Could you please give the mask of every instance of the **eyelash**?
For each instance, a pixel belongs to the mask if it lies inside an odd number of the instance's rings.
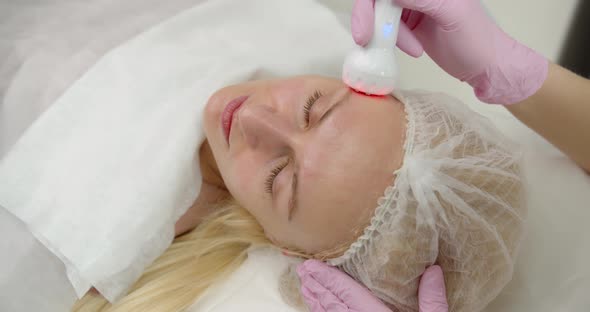
[[[270,175],[266,179],[265,184],[265,188],[267,193],[272,194],[272,192],[274,181],[278,175],[288,164],[288,160],[272,169]],[[316,102],[323,96],[322,91],[317,90],[309,97],[304,106],[304,117],[307,124],[309,124],[310,117],[310,113],[311,109]]]
[[[278,175],[288,164],[288,160],[271,170],[271,173],[267,178],[265,182],[266,190],[267,193],[272,194],[272,192],[274,181]]]
[[[318,99],[322,97],[322,92],[318,90],[316,90],[309,98],[304,106],[304,115],[306,123],[309,124],[310,114],[311,109]]]

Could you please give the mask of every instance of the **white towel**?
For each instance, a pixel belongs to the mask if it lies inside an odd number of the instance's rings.
[[[284,1],[270,0],[235,1],[219,0],[201,4],[150,30],[107,54],[66,92],[31,126],[0,163],[0,204],[22,221],[40,242],[64,262],[70,282],[80,297],[93,285],[110,301],[121,298],[146,267],[168,247],[173,237],[173,224],[196,199],[201,182],[197,154],[204,137],[201,127],[201,111],[209,96],[223,86],[255,78],[313,73],[338,75],[343,57],[352,45],[351,39],[332,12],[311,0]],[[10,288],[10,283],[4,283],[2,287]]]

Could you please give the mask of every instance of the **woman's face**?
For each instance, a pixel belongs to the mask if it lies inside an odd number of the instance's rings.
[[[254,81],[224,88],[215,93],[208,102],[204,119],[206,135],[225,185],[234,198],[255,217],[264,229],[267,236],[276,244],[314,254],[353,241],[368,223],[385,188],[393,182],[393,172],[401,166],[403,138],[405,131],[405,116],[402,104],[392,97],[370,97],[353,92],[338,80],[314,76],[304,76],[281,80]]]

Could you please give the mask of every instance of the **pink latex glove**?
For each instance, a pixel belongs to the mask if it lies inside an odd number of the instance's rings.
[[[301,281],[301,292],[307,305],[312,312],[393,312],[386,306],[367,289],[359,284],[346,274],[337,269],[317,260],[308,260],[298,266],[297,271]],[[448,312],[443,273],[439,266],[431,266],[424,273],[420,282],[418,295],[420,312]]]
[[[538,91],[547,77],[549,62],[543,56],[516,41],[500,29],[483,8],[479,0],[394,0],[397,4],[405,8],[400,25],[397,45],[400,49],[413,56],[419,55],[424,50],[441,68],[454,77],[470,84],[474,89],[476,95],[482,102],[508,105],[524,100]],[[355,42],[360,45],[366,45],[374,32],[374,0],[355,0],[352,18],[352,31]]]

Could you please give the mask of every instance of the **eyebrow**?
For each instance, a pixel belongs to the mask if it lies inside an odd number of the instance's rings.
[[[298,203],[297,198],[299,197],[298,190],[299,174],[300,168],[296,165],[295,172],[293,175],[292,182],[292,187],[291,196],[288,202],[289,203],[288,216],[288,221],[291,222],[294,212],[298,210]],[[318,125],[322,123],[323,120],[334,111],[336,107],[341,106],[341,104],[345,102],[351,97],[348,93],[346,96],[336,103],[329,108],[318,121]]]

